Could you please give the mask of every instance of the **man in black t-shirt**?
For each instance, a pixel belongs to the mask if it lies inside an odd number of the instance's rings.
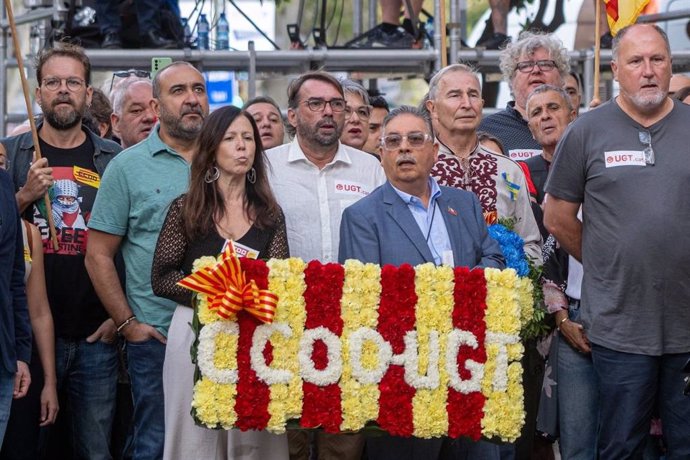
[[[86,226],[105,166],[121,149],[117,144],[100,138],[82,126],[81,119],[91,102],[90,63],[82,48],[62,43],[54,48],[44,50],[37,56],[36,69],[38,82],[36,100],[43,110],[44,123],[38,126],[39,143],[43,158],[33,161],[34,144],[30,132],[3,140],[2,144],[8,154],[10,170],[17,188],[16,198],[21,212],[40,229],[44,244],[46,288],[54,320],[56,341],[56,368],[58,390],[70,409],[67,426],[72,428],[73,452],[77,458],[110,459],[109,440],[115,408],[118,361],[115,343],[115,325],[107,314],[94,290],[85,268],[84,262],[88,231]],[[50,219],[56,227],[57,247],[52,244],[49,229]],[[43,197],[48,192],[52,210],[46,210]]]

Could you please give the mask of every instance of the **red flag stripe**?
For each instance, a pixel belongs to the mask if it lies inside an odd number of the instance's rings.
[[[417,300],[415,289],[415,269],[408,264],[404,264],[398,268],[388,265],[383,267],[381,273],[381,283],[382,287],[378,321],[378,330],[384,339],[392,345],[394,355],[404,352],[404,337],[407,332],[414,329],[416,320],[415,313],[415,307]],[[413,408],[412,401],[416,391],[404,381],[404,367],[397,365],[391,365],[379,384],[380,393],[379,400],[379,415],[376,421],[383,429],[396,436],[411,436],[413,432]]]

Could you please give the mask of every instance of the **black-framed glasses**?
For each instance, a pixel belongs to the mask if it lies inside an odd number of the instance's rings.
[[[86,86],[85,80],[75,77],[63,78],[53,77],[49,77],[42,80],[42,86],[51,91],[57,91],[61,86],[64,81],[68,90],[72,92],[76,92],[80,90]]]
[[[654,151],[652,145],[652,137],[650,131],[638,131],[638,136],[641,143],[646,145],[643,151],[646,166],[647,165],[655,165],[655,156]]]
[[[326,104],[330,105],[332,112],[343,112],[346,108],[346,101],[341,98],[335,98],[328,100],[321,98],[310,98],[304,102],[311,111],[317,112],[324,111]]]
[[[354,108],[346,105],[345,111],[346,117],[350,118],[354,112],[361,121],[366,121],[370,119],[371,113],[371,106],[364,105]]]
[[[429,134],[422,132],[411,132],[405,135],[397,134],[391,134],[381,138],[381,145],[388,150],[392,150],[400,148],[404,139],[406,139],[409,146],[413,148],[421,148],[428,140],[432,140]]]
[[[539,60],[537,61],[525,61],[517,63],[516,68],[519,71],[523,73],[531,73],[536,65],[540,71],[545,72],[550,71],[556,68],[556,62],[553,60]]]
[[[127,70],[119,71],[114,72],[111,81],[109,92],[112,91],[114,85],[114,81],[116,77],[122,79],[135,76],[134,77],[150,79],[151,75],[149,71],[134,69]]]

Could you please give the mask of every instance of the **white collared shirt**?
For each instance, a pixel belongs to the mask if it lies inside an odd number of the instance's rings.
[[[334,159],[321,170],[307,159],[296,138],[291,142],[271,149],[266,152],[271,168],[269,178],[270,183],[277,200],[285,215],[290,255],[307,261],[336,262],[338,257],[340,223],[343,210],[371,192],[386,181],[384,172],[378,161],[371,155],[340,143]]]

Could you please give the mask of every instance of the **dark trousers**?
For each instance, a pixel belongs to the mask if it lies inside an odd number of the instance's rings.
[[[655,402],[658,401],[664,439],[668,450],[665,460],[686,459],[690,458],[690,397],[683,395],[684,382],[682,368],[690,357],[690,353],[651,356],[619,352],[597,345],[592,345],[593,363],[599,385],[599,403],[600,407],[598,448],[599,458],[606,459],[642,459],[650,428],[650,423]]]

